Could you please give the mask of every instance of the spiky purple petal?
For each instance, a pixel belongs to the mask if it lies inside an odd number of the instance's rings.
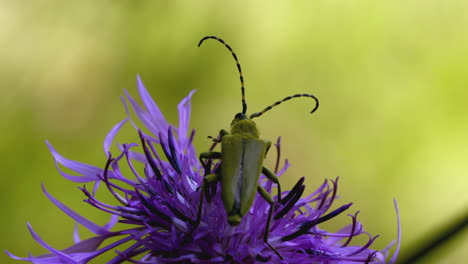
[[[351,224],[335,232],[326,231],[319,228],[321,223],[333,220],[351,207],[351,202],[333,209],[337,194],[338,180],[326,181],[314,192],[303,197],[305,186],[302,176],[290,191],[283,191],[281,202],[273,195],[275,201],[268,242],[274,250],[263,241],[270,205],[258,194],[248,214],[244,215],[240,225],[234,228],[228,224],[220,193],[219,183],[208,185],[201,213],[201,223],[196,223],[202,183],[204,175],[215,172],[220,162],[210,162],[204,172],[192,143],[196,132],[189,130],[192,91],[178,106],[179,116],[178,128],[168,123],[138,76],[137,80],[138,90],[143,103],[143,108],[126,92],[124,104],[128,117],[136,130],[139,143],[117,144],[119,153],[112,155],[111,147],[119,130],[128,119],[123,120],[113,127],[104,140],[104,149],[106,156],[105,167],[101,168],[64,158],[47,142],[59,172],[67,179],[78,183],[93,182],[93,187],[91,191],[85,186],[81,187],[86,203],[112,216],[110,222],[101,227],[80,215],[56,199],[43,188],[45,194],[60,210],[97,235],[81,241],[75,227],[74,238],[75,244],[65,250],[57,250],[46,243],[28,226],[34,239],[51,253],[35,257],[19,258],[8,252],[11,258],[41,264],[84,264],[109,251],[114,251],[114,257],[106,263],[115,264],[127,262],[141,264],[158,263],[325,263],[330,264],[383,263],[395,263],[401,237],[400,227],[395,254],[387,262],[389,247],[379,251],[370,248],[377,236],[372,236],[365,231],[357,219],[357,214],[350,214]],[[275,172],[280,177],[290,165],[287,160],[280,167],[280,138],[275,145],[277,152]],[[96,192],[106,190],[114,196],[116,202],[106,203],[96,198]],[[262,175],[259,184],[272,194],[273,184]],[[135,121],[131,119],[129,105],[146,129],[140,129]],[[355,245],[354,237],[367,236],[369,240],[363,245]],[[59,166],[70,169],[79,175],[66,174]],[[118,231],[111,231],[117,220],[123,228]],[[125,244],[120,251],[114,249]]]
[[[114,126],[111,130],[106,137],[104,141],[104,151],[107,155],[110,151],[110,148],[113,142],[114,138],[121,128],[128,120],[127,118],[125,119]]]

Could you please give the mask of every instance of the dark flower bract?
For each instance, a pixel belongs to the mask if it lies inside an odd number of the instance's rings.
[[[390,246],[382,250],[374,250],[369,247],[377,237],[368,234],[357,220],[357,213],[350,215],[351,223],[334,233],[320,229],[318,225],[339,215],[352,205],[346,204],[331,210],[337,194],[338,180],[326,180],[314,193],[304,195],[304,178],[300,179],[291,190],[283,192],[283,199],[274,205],[274,212],[269,234],[269,242],[284,259],[280,257],[262,241],[270,205],[258,195],[248,214],[244,216],[239,226],[230,226],[222,203],[218,184],[211,184],[205,194],[201,222],[195,225],[203,178],[205,174],[192,143],[196,132],[189,129],[189,124],[192,92],[178,105],[179,123],[177,127],[168,123],[138,77],[138,88],[143,104],[143,108],[127,92],[124,102],[129,118],[125,119],[113,127],[103,142],[107,163],[101,168],[71,160],[62,156],[47,142],[58,170],[66,179],[79,183],[93,183],[92,189],[87,185],[80,188],[86,197],[86,203],[112,216],[108,224],[100,226],[78,214],[55,198],[43,187],[45,195],[58,207],[78,223],[96,235],[86,240],[81,240],[75,234],[75,244],[63,250],[59,250],[50,246],[28,225],[29,230],[36,241],[51,253],[45,255],[22,258],[6,252],[12,258],[38,264],[67,264],[88,263],[109,250],[115,253],[113,259],[107,263],[253,263],[395,263],[400,241],[392,257],[388,256]],[[139,139],[137,143],[117,144],[120,153],[111,154],[110,149],[119,130],[128,121],[135,127]],[[96,198],[97,190],[110,192],[116,199],[112,204],[104,203]],[[279,167],[280,139],[276,145],[278,154],[275,173],[280,177],[289,167],[287,160]],[[262,175],[259,184],[272,194],[272,183]],[[356,245],[352,239],[357,236],[368,236],[367,244]],[[130,106],[144,127],[140,127],[130,119]],[[214,171],[218,165],[215,161],[210,167],[210,172]],[[74,171],[75,175],[67,174],[61,167]],[[119,230],[113,230],[117,222],[122,223]]]

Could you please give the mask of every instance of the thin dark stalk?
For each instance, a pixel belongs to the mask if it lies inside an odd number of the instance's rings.
[[[437,232],[437,236],[427,239],[428,243],[423,243],[422,246],[411,252],[415,252],[401,261],[398,262],[398,264],[408,264],[415,263],[425,258],[429,255],[434,252],[435,249],[447,242],[458,234],[462,232],[468,225],[468,210],[463,216],[453,221],[451,225],[444,228]]]

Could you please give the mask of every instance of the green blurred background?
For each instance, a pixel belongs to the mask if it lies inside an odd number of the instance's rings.
[[[241,110],[238,76],[233,60],[224,47],[210,40],[200,49],[195,46],[204,35],[216,35],[225,39],[237,52],[244,71],[249,111],[257,111],[276,100],[295,93],[313,93],[320,99],[321,107],[314,115],[309,115],[311,100],[300,99],[273,110],[257,121],[263,137],[274,141],[280,135],[283,140],[283,154],[293,165],[281,181],[288,189],[301,176],[307,176],[308,191],[312,191],[326,178],[341,177],[338,204],[354,202],[351,212],[361,210],[360,219],[371,234],[382,234],[373,247],[380,249],[396,237],[396,223],[392,197],[398,198],[403,229],[402,258],[468,209],[468,73],[468,1],[348,0],[281,1],[239,1],[228,3],[217,1],[62,1],[56,0],[26,1],[0,0],[0,90],[1,132],[0,148],[2,176],[0,232],[2,236],[0,247],[21,256],[45,253],[29,235],[25,223],[29,221],[40,235],[54,247],[63,248],[72,243],[73,221],[51,204],[41,192],[40,184],[44,183],[52,194],[84,215],[104,224],[108,217],[82,202],[83,196],[75,183],[68,182],[57,173],[45,143],[46,138],[66,157],[100,166],[106,164],[101,142],[111,127],[126,116],[119,99],[125,88],[137,96],[135,74],[139,74],[170,122],[177,122],[176,104],[193,89],[197,90],[193,98],[191,126],[197,130],[196,145],[199,152],[207,149],[209,141],[205,138],[228,126],[234,114]],[[420,263],[462,263],[468,258],[468,234],[467,230]],[[344,216],[333,220],[332,228],[342,225],[350,219]],[[122,136],[137,139],[129,125]],[[16,263],[5,256],[0,253],[0,263]]]

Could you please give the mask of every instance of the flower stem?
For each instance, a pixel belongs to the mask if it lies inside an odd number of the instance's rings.
[[[420,247],[413,251],[414,253],[406,257],[406,258],[399,262],[399,264],[406,264],[415,263],[426,257],[431,253],[433,253],[435,249],[447,242],[458,234],[462,232],[468,225],[468,210],[463,215],[454,221],[448,226],[442,229],[438,232],[435,233],[437,235],[425,240],[429,242],[423,243]]]

